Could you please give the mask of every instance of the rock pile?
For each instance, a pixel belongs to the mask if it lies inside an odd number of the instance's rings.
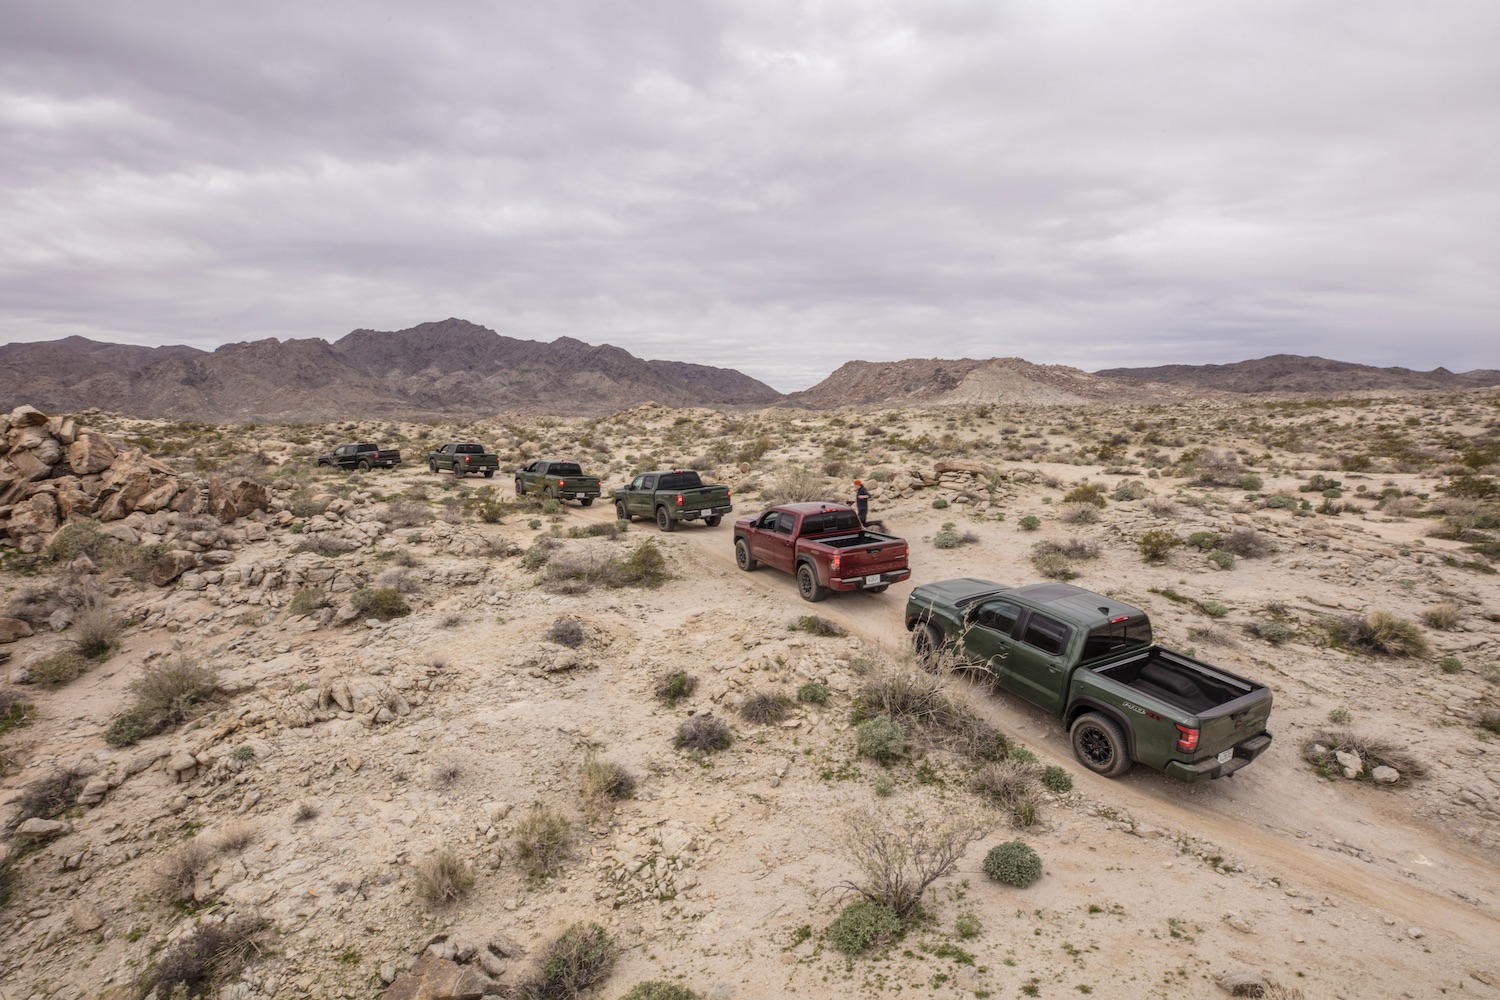
[[[248,479],[210,478],[206,483],[181,475],[137,448],[122,448],[102,434],[78,426],[72,417],[49,416],[30,406],[21,405],[0,418],[0,544],[8,543],[25,553],[40,552],[53,532],[70,520],[88,517],[103,522],[119,521],[136,512],[148,515],[169,511],[181,514],[210,514],[225,525],[254,510],[269,510],[270,498],[265,486]]]

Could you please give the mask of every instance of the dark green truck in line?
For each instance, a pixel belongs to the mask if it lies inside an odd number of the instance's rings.
[[[1267,750],[1273,738],[1266,730],[1273,693],[1263,685],[1152,643],[1151,625],[1145,611],[1067,584],[1049,583],[1013,588],[982,579],[962,578],[915,587],[907,602],[906,622],[921,660],[931,663],[942,651],[951,651],[958,661],[990,672],[998,685],[1060,718],[1068,728],[1075,756],[1087,768],[1106,777],[1120,776],[1137,761],[1187,783],[1229,776]]]
[[[515,472],[515,492],[518,497],[534,491],[544,497],[560,500],[577,499],[582,507],[589,507],[602,493],[602,483],[599,477],[584,474],[578,463],[570,461],[538,460]]]
[[[472,473],[481,473],[487,478],[492,478],[498,467],[498,459],[495,454],[486,452],[482,445],[470,442],[451,442],[429,454],[428,465],[430,473],[437,473],[444,470],[449,471],[460,477]]]
[[[716,527],[732,509],[729,487],[721,485],[704,485],[695,470],[662,470],[640,474],[627,486],[613,491],[617,517],[622,520],[630,520],[637,516],[654,519],[662,532],[675,531],[679,521],[702,520],[709,527]]]

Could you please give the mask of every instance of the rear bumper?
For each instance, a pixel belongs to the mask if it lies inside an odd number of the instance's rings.
[[[861,590],[879,586],[883,587],[909,579],[911,572],[908,568],[867,576],[844,578],[833,578],[829,584],[829,589],[840,592],[847,592]]]
[[[732,506],[726,504],[720,507],[706,508],[694,511],[679,511],[675,517],[680,520],[692,520],[705,518],[713,516],[724,517],[732,512]]]
[[[1262,732],[1235,746],[1231,751],[1232,755],[1229,760],[1221,762],[1217,755],[1195,762],[1171,761],[1164,770],[1167,776],[1186,783],[1194,783],[1229,776],[1250,763],[1271,745],[1272,737],[1269,732]]]

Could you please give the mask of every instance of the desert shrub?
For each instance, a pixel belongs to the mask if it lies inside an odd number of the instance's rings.
[[[1046,578],[1062,581],[1072,580],[1079,575],[1070,560],[1059,554],[1055,553],[1039,554],[1034,552],[1031,557],[1032,565],[1040,575]]]
[[[70,630],[77,654],[90,659],[101,659],[112,649],[122,630],[121,623],[108,606],[98,604],[84,608],[77,614]]]
[[[941,821],[911,810],[895,821],[876,809],[863,809],[846,814],[839,849],[859,870],[859,879],[842,883],[839,888],[853,893],[870,902],[889,908],[903,924],[917,915],[925,889],[955,867],[969,844],[983,836],[983,830],[962,815]]]
[[[146,666],[128,688],[132,696],[132,704],[112,722],[106,733],[106,742],[112,745],[128,745],[191,718],[197,706],[212,696],[218,685],[215,671],[183,656],[175,660]]]
[[[950,549],[957,548],[961,543],[959,534],[953,522],[945,522],[933,538],[933,546],[939,549]]]
[[[375,580],[377,587],[392,589],[401,594],[411,594],[420,592],[422,586],[420,578],[404,567],[389,569],[381,573]]]
[[[297,591],[288,605],[288,612],[293,615],[307,615],[326,607],[330,605],[331,599],[325,592],[315,587],[303,587]]]
[[[619,1000],[700,1000],[699,994],[683,986],[663,980],[650,980],[638,983],[622,996]]]
[[[1114,490],[1111,496],[1116,502],[1138,500],[1150,496],[1150,492],[1145,483],[1137,479],[1123,480]]]
[[[1041,525],[1041,520],[1034,515],[1025,515],[1017,521],[1018,528],[1023,531],[1036,531]]]
[[[1207,485],[1232,486],[1239,485],[1245,473],[1235,453],[1212,449],[1204,449],[1191,459],[1190,464],[1195,470],[1195,481]]]
[[[351,552],[359,547],[358,543],[346,538],[340,537],[329,531],[307,535],[293,547],[292,552],[297,553],[307,552],[326,557],[334,557]]]
[[[633,551],[623,558],[611,560],[611,575],[608,584],[611,588],[629,586],[656,588],[669,578],[664,557],[657,541],[648,538],[640,543]]]
[[[296,803],[293,812],[293,823],[298,824],[310,822],[318,818],[321,813],[321,808],[317,803],[309,800],[303,800]]]
[[[1150,562],[1160,562],[1165,561],[1172,548],[1182,544],[1181,539],[1173,532],[1163,529],[1152,529],[1143,533],[1138,540],[1139,549],[1145,561]]]
[[[959,717],[947,724],[949,736],[947,742],[951,749],[972,761],[979,762],[1005,760],[1010,749],[1009,742],[1000,730],[985,720],[976,716]]]
[[[1034,883],[1042,875],[1042,863],[1040,858],[1030,846],[1019,840],[1014,840],[992,847],[983,860],[983,869],[986,875],[993,880],[1024,889]]]
[[[1052,792],[1061,794],[1072,790],[1073,784],[1070,774],[1061,766],[1049,765],[1043,769],[1041,778],[1042,784]]]
[[[748,722],[755,724],[766,724],[779,723],[787,717],[793,705],[793,701],[780,691],[759,691],[748,696],[739,708],[739,714]]]
[[[796,466],[782,470],[772,477],[769,483],[761,492],[768,505],[816,501],[826,499],[827,490],[825,478],[809,468]]]
[[[843,626],[817,615],[802,615],[792,627],[792,630],[805,632],[812,635],[822,637],[841,637],[847,635],[847,631]]]
[[[1339,707],[1330,710],[1327,714],[1327,719],[1331,724],[1340,725],[1347,725],[1352,719],[1352,714],[1347,708]]]
[[[612,803],[633,797],[637,782],[633,774],[620,764],[590,754],[585,758],[580,775],[580,791],[585,810],[591,816],[598,816],[606,812]]]
[[[386,621],[411,614],[411,610],[400,591],[393,587],[380,587],[378,588],[362,588],[353,592],[349,598],[351,606],[364,618],[374,618],[381,621]]]
[[[1440,602],[1425,609],[1420,616],[1421,622],[1430,628],[1440,630],[1450,630],[1458,623],[1461,613],[1457,603],[1451,600]]]
[[[1500,734],[1500,712],[1493,710],[1487,710],[1482,713],[1478,723],[1480,727],[1491,733]]]
[[[1031,825],[1035,818],[1036,800],[1042,769],[1038,764],[1008,759],[986,765],[975,774],[972,785],[974,791],[988,800],[1001,810],[1010,814],[1015,825]]]
[[[552,555],[562,544],[561,540],[550,535],[542,535],[535,539],[522,557],[521,564],[525,569],[531,570],[540,569],[548,563]]]
[[[1097,484],[1089,483],[1083,483],[1064,494],[1062,500],[1063,504],[1086,504],[1098,509],[1104,508],[1107,502],[1102,487]]]
[[[1252,492],[1261,490],[1264,485],[1264,481],[1260,476],[1252,474],[1246,474],[1241,476],[1238,484],[1240,489]]]
[[[212,842],[212,848],[217,853],[224,854],[242,851],[258,838],[260,832],[257,826],[245,820],[233,820],[226,824],[219,832]]]
[[[561,514],[561,502],[555,498],[548,497],[541,500],[540,509],[541,514],[549,516]]]
[[[1365,616],[1351,615],[1332,618],[1329,623],[1329,638],[1332,643],[1354,651],[1398,657],[1425,656],[1428,651],[1428,643],[1419,626],[1387,612],[1376,610]]]
[[[654,692],[656,698],[670,705],[674,705],[678,702],[690,696],[696,690],[697,678],[680,670],[671,673],[660,679],[655,685]]]
[[[449,847],[444,847],[431,856],[420,861],[415,865],[413,887],[418,898],[429,908],[443,907],[458,901],[469,893],[475,882],[475,877],[456,851]]]
[[[1446,674],[1455,674],[1463,671],[1463,667],[1462,661],[1457,657],[1449,656],[1441,658],[1438,662],[1441,671]]]
[[[557,938],[547,944],[539,954],[536,969],[514,987],[514,994],[520,1000],[573,1000],[585,994],[607,978],[618,958],[618,948],[602,926],[591,922],[575,922],[567,927]]]
[[[1303,757],[1325,776],[1342,775],[1342,769],[1336,758],[1336,752],[1354,753],[1360,758],[1363,766],[1358,776],[1360,780],[1373,781],[1373,769],[1380,766],[1391,767],[1400,774],[1400,784],[1425,774],[1427,769],[1426,763],[1405,748],[1380,737],[1367,737],[1349,730],[1318,731],[1302,742]]]
[[[702,714],[689,717],[680,724],[674,740],[674,745],[682,749],[700,752],[713,752],[725,749],[733,742],[733,734],[728,725],[713,715]]]
[[[258,918],[236,917],[221,923],[203,923],[188,935],[180,939],[165,952],[146,979],[147,994],[164,998],[213,996],[216,985],[234,978],[254,954],[258,953],[257,938],[265,924]]]
[[[392,528],[401,529],[414,527],[430,523],[434,520],[434,515],[426,503],[416,502],[409,500],[395,500],[385,504],[380,519]]]
[[[151,897],[165,903],[180,903],[192,900],[197,880],[206,872],[216,855],[214,848],[204,839],[194,837],[162,855],[151,870],[148,882],[148,890]]]
[[[1208,553],[1206,560],[1221,570],[1232,570],[1235,564],[1235,556],[1226,551],[1216,549]]]
[[[1274,645],[1279,645],[1284,643],[1292,637],[1292,630],[1284,624],[1274,621],[1253,622],[1249,627],[1251,633],[1257,637]]]
[[[29,783],[24,787],[17,803],[21,819],[36,817],[51,819],[72,805],[80,793],[87,778],[86,774],[76,769],[65,768]]]
[[[311,494],[303,490],[296,490],[288,499],[286,509],[297,518],[308,518],[326,513],[328,507],[332,501],[331,497],[314,499]]]
[[[1197,603],[1198,609],[1204,614],[1212,618],[1221,618],[1226,616],[1229,612],[1229,607],[1221,602],[1215,601],[1201,601]]]
[[[87,669],[88,661],[77,652],[62,652],[39,660],[28,667],[26,672],[31,682],[48,686],[59,686],[67,684],[76,679]]]
[[[906,750],[906,734],[903,726],[887,716],[882,715],[867,719],[856,726],[856,746],[859,754],[883,763],[889,763],[902,757]]]
[[[1185,543],[1206,552],[1219,547],[1221,537],[1219,533],[1211,531],[1198,531],[1190,534]]]
[[[796,696],[797,702],[823,705],[828,702],[830,694],[829,689],[823,684],[816,682],[808,682],[799,687]]]
[[[860,899],[847,905],[824,932],[825,938],[833,949],[848,955],[858,955],[872,948],[897,939],[903,931],[901,919],[892,908],[866,899]]]
[[[545,878],[559,871],[571,852],[571,823],[559,813],[546,806],[537,804],[516,825],[512,833],[512,840],[518,859],[528,875],[534,879]]]
[[[934,509],[945,509],[950,506],[950,502],[946,498],[938,497],[931,502],[931,507]]]
[[[34,712],[34,706],[26,702],[21,692],[15,688],[3,687],[0,691],[0,736],[29,725]]]
[[[586,631],[584,625],[576,618],[569,616],[561,616],[554,621],[545,634],[547,640],[569,648],[576,648],[582,645],[586,639]]]
[[[1071,538],[1061,542],[1045,541],[1036,543],[1032,548],[1033,560],[1039,556],[1057,555],[1069,559],[1091,560],[1099,557],[1101,550],[1099,543],[1081,538]]]
[[[1090,524],[1097,523],[1100,519],[1097,508],[1092,505],[1084,503],[1068,503],[1061,505],[1058,509],[1058,516],[1061,521],[1072,524]]]

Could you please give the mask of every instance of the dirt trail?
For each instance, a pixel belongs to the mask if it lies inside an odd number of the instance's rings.
[[[1235,865],[1272,878],[1305,897],[1354,900],[1428,934],[1440,933],[1470,949],[1489,951],[1500,937],[1500,914],[1490,893],[1494,883],[1493,863],[1443,831],[1424,824],[1398,795],[1355,785],[1327,786],[1297,760],[1293,740],[1283,739],[1265,758],[1233,779],[1188,787],[1138,767],[1122,779],[1107,780],[1078,768],[1061,725],[1051,717],[1012,698],[991,695],[980,683],[969,681],[972,705],[1006,733],[1018,734],[1045,762],[1067,766],[1080,792],[1142,823],[1216,844]],[[734,562],[729,522],[716,529],[688,525],[667,537],[700,567],[733,574],[748,589],[784,600],[789,617],[815,611],[868,642],[893,650],[903,650],[908,640],[901,615],[913,583],[898,585],[885,594],[836,596],[813,607],[799,600],[792,576],[774,571],[739,572]],[[912,564],[917,582],[962,574],[969,570],[922,565],[930,561],[914,546]],[[576,511],[586,520],[611,521],[612,508]],[[633,530],[656,533],[654,527],[638,522]],[[693,572],[696,567],[679,565],[679,571]]]

